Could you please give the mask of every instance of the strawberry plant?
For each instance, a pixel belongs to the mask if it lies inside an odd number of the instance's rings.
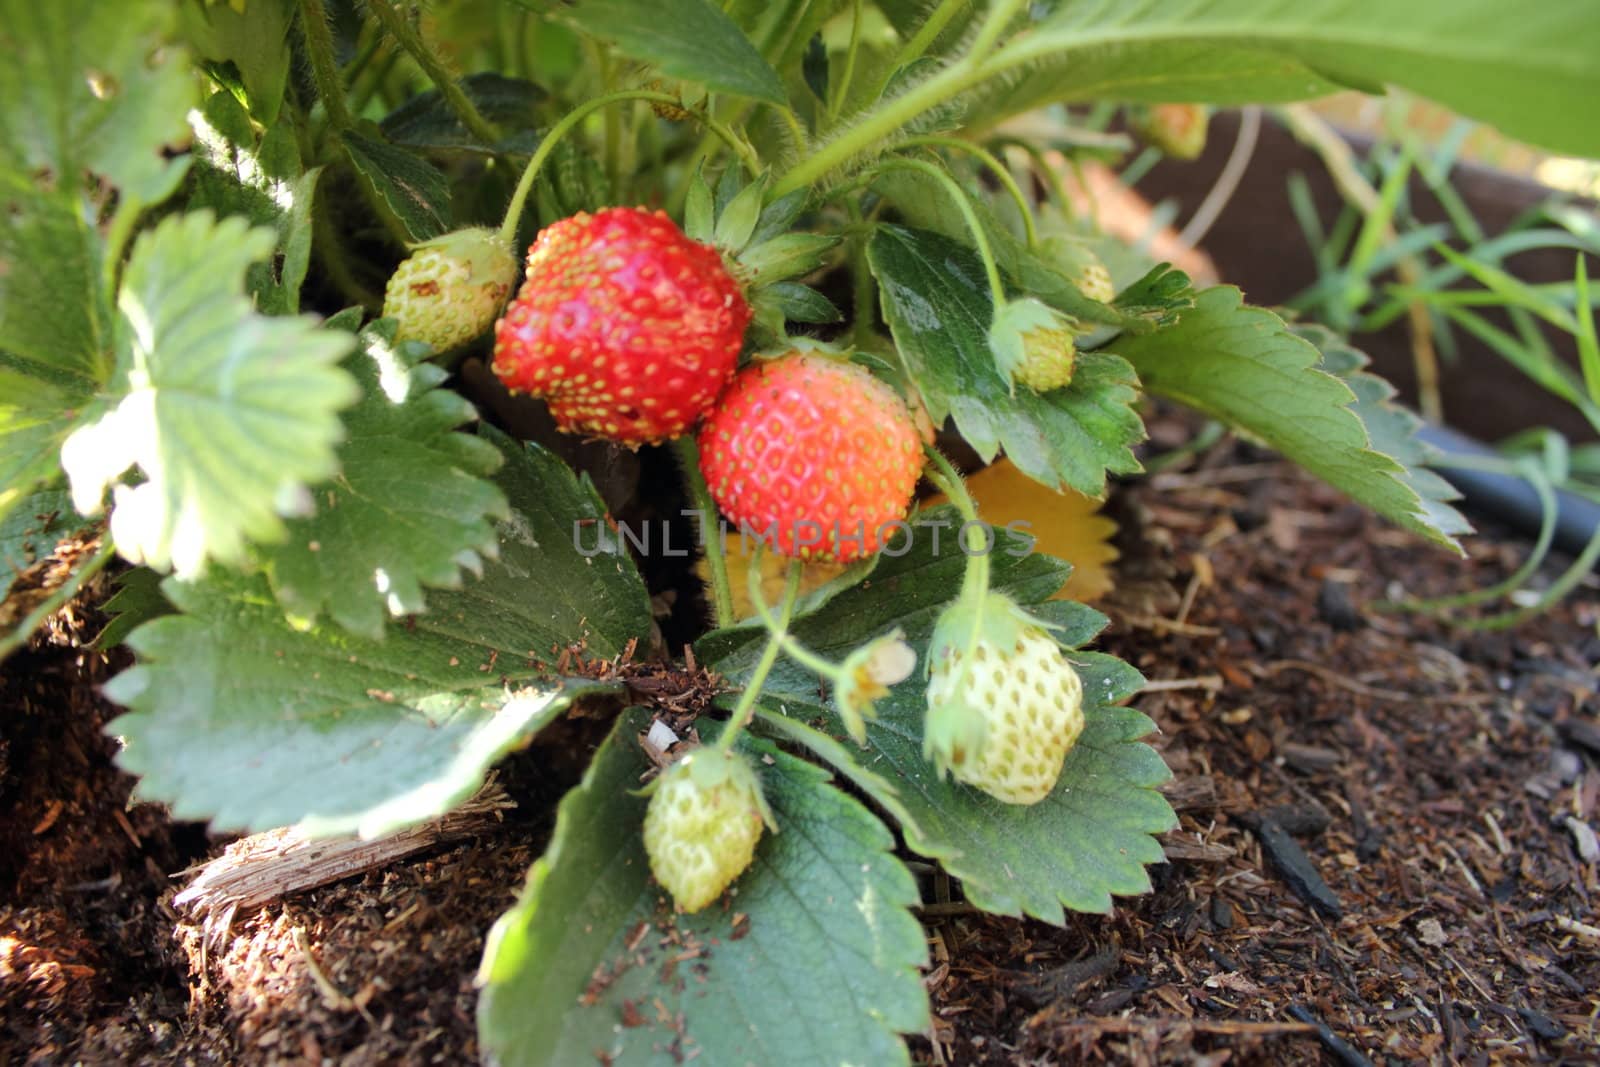
[[[540,0],[411,5],[387,0],[124,0],[113,17],[87,0],[0,3],[0,549],[21,580],[46,533],[77,532],[89,550],[6,618],[5,653],[111,563],[120,572],[102,645],[127,644],[132,662],[105,689],[127,712],[112,725],[143,798],[218,828],[377,836],[438,817],[475,794],[495,764],[577,706],[607,724],[517,902],[491,931],[480,971],[482,1045],[497,1062],[899,1063],[929,1021],[912,854],[942,866],[976,908],[1052,922],[1145,891],[1173,820],[1133,667],[1088,648],[1106,618],[1057,595],[1071,570],[1017,530],[988,524],[947,453],[956,440],[1049,489],[1103,497],[1110,477],[1137,474],[1146,396],[1184,403],[1279,451],[1402,527],[1451,548],[1465,527],[1391,393],[1330,330],[1297,325],[1108,238],[1060,194],[1060,169],[1131,146],[1123,135],[1085,127],[1084,102],[1126,106],[1128,125],[1178,156],[1200,151],[1208,107],[1402,86],[1556,151],[1600,153],[1588,110],[1600,84],[1600,22],[1583,2],[1171,0],[1167,2]],[[568,464],[573,438],[673,450],[682,485],[646,488],[695,514],[708,588],[677,589],[682,613],[704,610],[692,649],[665,647],[646,587],[656,561],[629,548],[589,472]],[[728,536],[752,539],[749,612],[736,609]],[[711,671],[711,693],[629,685],[647,660],[674,679]],[[545,422],[501,418],[511,392],[542,400]],[[763,594],[762,561],[783,558],[781,597]],[[918,505],[919,479],[949,502]]]

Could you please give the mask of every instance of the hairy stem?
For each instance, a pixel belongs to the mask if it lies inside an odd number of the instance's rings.
[[[891,79],[894,73],[924,55],[955,15],[968,6],[971,0],[943,0],[936,9],[931,13],[918,30],[895,57],[885,74],[879,95]]]
[[[972,142],[953,137],[928,135],[911,138],[902,143],[906,145],[919,145],[963,152],[972,156],[989,169],[1017,205],[1024,229],[1027,246],[1031,249],[1037,246],[1038,241],[1031,203],[1025,195],[1007,166],[990,151]]]
[[[875,324],[875,288],[869,265],[867,254],[870,232],[865,226],[858,199],[852,199],[846,203],[853,228],[856,232],[851,239],[851,265],[853,292],[851,335],[852,345],[863,349],[872,337]]]
[[[925,450],[936,468],[928,474],[930,480],[949,498],[963,518],[965,528],[970,532],[967,539],[970,550],[963,582],[962,597],[980,600],[988,593],[990,564],[987,538],[978,527],[979,519],[975,503],[966,487],[964,480],[941,452],[931,447]]]
[[[1007,300],[1004,285],[987,234],[966,193],[944,169],[924,161],[901,158],[892,158],[879,164],[879,171],[895,169],[910,170],[925,174],[935,180],[951,198],[961,213],[972,235],[975,247],[983,263],[996,313]]]
[[[1024,0],[994,0],[967,54],[970,61],[975,62],[981,61],[995,44],[1008,27],[1018,11],[1024,4]]]
[[[590,100],[573,109],[558,122],[543,139],[524,171],[515,190],[498,235],[508,244],[513,240],[519,220],[536,177],[556,145],[580,122],[590,114],[617,102],[643,100],[677,105],[680,101],[668,94],[651,90],[623,90]],[[752,175],[759,173],[760,164],[749,147],[741,142],[729,128],[705,115],[697,115],[701,122],[736,152]]]
[[[768,199],[773,200],[810,185],[857,156],[882,143],[917,116],[983,80],[990,72],[967,63],[959,63],[867,113],[859,121],[843,130],[785,173],[768,193]]]
[[[837,118],[845,102],[854,76],[860,44],[864,3],[863,0],[853,0],[851,32],[843,69],[837,82],[829,86],[829,99],[827,107],[827,117],[830,123]]]
[[[348,128],[353,121],[345,95],[345,90],[335,58],[332,36],[323,0],[300,0],[300,29],[312,70],[313,80],[331,126],[336,130]]]
[[[429,47],[415,27],[387,0],[368,0],[368,6],[386,30],[417,63],[440,92],[445,102],[473,135],[486,146],[493,146],[499,139],[499,135],[461,88],[458,82],[437,54]]]
[[[751,565],[748,586],[749,597],[757,616],[767,628],[770,637],[778,642],[782,652],[804,667],[833,684],[837,684],[844,676],[843,669],[808,649],[795,638],[778,622],[766,600],[760,585],[759,560]]]

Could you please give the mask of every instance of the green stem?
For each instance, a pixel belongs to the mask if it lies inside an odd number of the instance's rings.
[[[1570,567],[1555,581],[1535,603],[1518,610],[1470,622],[1459,623],[1464,629],[1494,631],[1512,628],[1542,613],[1561,600],[1589,576],[1600,557],[1600,528],[1597,528],[1586,546]]]
[[[1471,457],[1450,456],[1433,461],[1435,466],[1488,470],[1527,481],[1537,496],[1541,506],[1541,524],[1534,547],[1525,561],[1512,575],[1500,582],[1464,593],[1436,598],[1406,600],[1397,603],[1385,601],[1375,605],[1381,610],[1406,610],[1432,614],[1442,614],[1454,609],[1487,602],[1508,595],[1525,585],[1542,565],[1553,543],[1559,511],[1553,487],[1533,460],[1514,462],[1494,461],[1482,463]],[[1467,463],[1456,463],[1457,458],[1472,460]]]
[[[928,17],[912,38],[895,57],[885,76],[885,86],[895,71],[908,65],[925,54],[956,14],[968,6],[971,0],[943,0]]]
[[[929,473],[929,478],[953,503],[968,526],[968,545],[971,550],[968,557],[961,595],[978,603],[987,595],[990,575],[990,546],[986,537],[976,525],[979,521],[976,505],[965,485],[964,479],[937,449],[929,447],[925,450],[937,470]]]
[[[682,466],[685,485],[689,493],[691,503],[698,514],[702,533],[702,546],[710,573],[716,626],[721,628],[733,625],[736,621],[727,563],[720,536],[713,536],[710,531],[720,532],[716,524],[718,512],[700,468],[698,448],[693,437],[686,435],[676,440],[674,446]]]
[[[524,171],[515,190],[498,236],[509,245],[513,239],[522,211],[537,175],[556,145],[581,121],[596,110],[622,101],[643,100],[678,105],[680,101],[668,94],[651,90],[622,90],[587,101],[566,114],[545,136]],[[752,176],[759,174],[760,164],[750,147],[743,144],[729,128],[706,115],[696,115],[698,119],[713,133],[730,146],[741,159]]]
[[[401,49],[382,46],[388,44],[387,38],[379,32],[375,36],[381,43],[380,54],[361,76],[352,83],[350,94],[352,111],[356,114],[363,114],[395,67],[401,54]]]
[[[769,194],[769,199],[773,200],[810,185],[856,156],[881,144],[916,117],[983,80],[991,72],[962,61],[862,116],[861,120],[845,129],[836,137],[820,146],[816,152],[799,162],[781,177]]]
[[[961,213],[972,235],[975,247],[983,263],[996,313],[1006,303],[1006,296],[1003,282],[987,234],[966,193],[942,168],[920,160],[893,158],[883,161],[879,166],[880,171],[894,169],[918,171],[934,179],[949,195]]]
[[[300,0],[300,26],[315,85],[331,126],[336,130],[348,128],[352,122],[343,84],[335,57],[332,37],[323,0]]]
[[[978,33],[967,53],[968,61],[977,62],[982,60],[1009,26],[1017,11],[1023,6],[1024,0],[995,0],[979,29]]]
[[[795,145],[796,152],[803,153],[809,150],[809,139],[807,133],[792,109],[786,106],[780,106],[773,108],[785,124]]]
[[[1036,174],[1045,182],[1050,194],[1066,218],[1072,218],[1075,214],[1063,181],[1057,169],[1051,165],[1043,149],[1029,141],[1018,138],[1007,138],[1001,142],[1006,145],[1018,147],[1028,154]]]
[[[603,116],[603,167],[608,189],[618,192],[620,183],[620,148],[622,136],[619,109],[607,108]],[[597,40],[591,38],[586,42],[600,82],[601,95],[606,95],[616,91],[614,68],[608,49]]]
[[[360,79],[369,67],[384,43],[384,37],[381,32],[369,31],[372,27],[364,27],[361,37],[361,41],[355,58],[348,64],[343,73],[344,80],[353,87]],[[353,111],[359,115],[359,109],[352,107]]]
[[[445,102],[475,137],[486,146],[493,146],[499,139],[499,135],[461,88],[459,83],[436,53],[429,47],[415,27],[387,0],[367,0],[368,6],[386,30],[418,64],[440,92]]]
[[[776,628],[770,635],[767,643],[717,743],[720,751],[729,752],[738,736],[753,717],[756,701],[765,682],[780,654],[781,634],[785,632],[792,616],[798,593],[801,565],[797,559],[789,563],[784,600],[781,606]],[[759,551],[752,558],[754,571],[760,556]]]
[[[855,72],[860,43],[864,5],[862,0],[853,0],[853,8],[851,32],[844,65],[841,75],[837,82],[829,86],[829,99],[827,107],[827,117],[830,124],[836,119],[845,102]]]
[[[0,637],[0,661],[4,659],[17,649],[23,646],[35,630],[78,593],[88,579],[101,570],[109,560],[116,548],[108,530],[102,534],[102,542],[97,552],[74,571],[71,576],[44,599],[12,630]]]
[[[143,202],[136,195],[124,195],[118,202],[105,229],[104,250],[102,264],[102,283],[107,294],[115,294],[118,289],[118,281],[124,262],[124,251],[132,236],[144,208]],[[114,358],[109,351],[98,348],[96,358],[102,372],[109,371],[109,362]]]
[[[864,348],[871,338],[875,324],[875,288],[867,257],[867,252],[870,233],[863,224],[863,218],[858,199],[851,199],[847,205],[853,228],[860,227],[852,241],[853,316],[851,330],[852,344],[858,348]]]
[[[979,528],[976,505],[959,473],[937,449],[928,446],[925,450],[937,470],[929,473],[929,478],[956,506],[972,534],[968,539],[970,548],[958,603],[966,604],[973,615],[968,642],[952,683],[953,691],[960,692],[966,683],[966,678],[976,662],[976,653],[984,632],[984,614],[988,608],[990,573],[989,554],[993,547]]]
[[[770,638],[778,642],[782,652],[807,669],[834,684],[838,684],[845,676],[844,670],[838,666],[808,649],[786,631],[786,627],[779,624],[761,590],[759,558],[753,558],[747,582],[749,598],[758,618],[766,626]]]
[[[927,135],[910,138],[902,144],[909,145],[919,145],[965,152],[977,159],[992,172],[1017,205],[1024,229],[1026,243],[1029,249],[1036,248],[1038,241],[1031,204],[1016,181],[1009,168],[990,151],[969,141],[953,137]]]

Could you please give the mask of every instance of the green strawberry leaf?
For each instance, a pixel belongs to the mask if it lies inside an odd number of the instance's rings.
[[[1102,353],[1080,353],[1071,385],[1042,395],[1020,387],[1013,392],[996,366],[988,341],[994,310],[980,261],[969,249],[939,234],[888,225],[879,227],[868,248],[869,264],[878,281],[886,321],[935,424],[952,415],[960,432],[985,461],[992,459],[1002,447],[1020,470],[1051,488],[1066,486],[1093,497],[1104,493],[1106,472],[1131,473],[1141,469],[1130,447],[1144,438],[1143,423],[1136,410],[1137,379],[1125,359]]]
[[[70,495],[65,489],[57,485],[47,485],[20,495],[8,512],[0,515],[0,600],[4,599],[17,575],[39,559],[47,556],[61,538],[82,526],[82,521],[72,509]]]
[[[1394,417],[1378,397],[1362,404],[1349,384],[1318,366],[1322,354],[1270,311],[1244,305],[1238,288],[1218,287],[1199,293],[1195,308],[1182,314],[1175,326],[1145,335],[1122,337],[1111,345],[1134,365],[1149,391],[1180,401],[1258,439],[1363,504],[1405,528],[1459,552],[1453,533],[1461,532],[1465,521],[1444,505],[1437,487],[1408,473],[1403,455],[1385,454],[1363,422],[1363,415],[1378,415],[1387,444],[1395,448]]]
[[[790,232],[749,247],[736,258],[753,287],[762,287],[808,274],[823,265],[826,253],[841,240],[837,235]]]
[[[293,314],[299,311],[300,289],[310,264],[313,201],[321,168],[303,171],[293,129],[286,123],[274,125],[258,138],[247,112],[231,93],[219,91],[198,111],[190,113],[195,135],[197,162],[192,171],[193,191],[188,202],[190,209],[209,208],[219,216],[237,215],[256,225],[275,228],[277,235],[277,254],[252,263],[246,271],[246,286],[259,311],[268,314]]]
[[[418,362],[393,346],[394,322],[385,318],[361,333],[361,350],[344,364],[363,389],[363,399],[345,415],[346,440],[339,449],[339,475],[313,489],[315,515],[290,521],[285,541],[261,548],[261,555],[281,604],[292,615],[309,622],[325,612],[345,628],[368,638],[382,637],[385,615],[410,615],[424,611],[423,586],[460,587],[462,569],[481,574],[484,559],[499,550],[493,520],[510,517],[505,495],[485,479],[502,464],[501,451],[488,441],[454,431],[477,415],[471,405],[451,390],[439,388],[449,373],[430,363]]]
[[[989,204],[990,195],[969,177],[955,171],[951,176],[960,182],[986,235],[1000,272],[1022,291],[1086,323],[1138,328],[1142,320],[1135,314],[1127,314],[1089,299],[1073,284],[1068,273],[1025,244]],[[966,217],[945,188],[926,173],[895,168],[878,176],[872,187],[887,197],[910,226],[938,234],[971,249],[973,240]]]
[[[96,176],[120,190],[123,197],[136,204],[154,205],[171,193],[182,176],[188,159],[163,151],[167,146],[181,144],[186,136],[184,116],[194,100],[197,82],[182,51],[164,46],[173,26],[175,6],[165,0],[124,0],[111,12],[97,0],[0,0],[0,101],[0,187],[8,180],[29,187],[42,175],[50,175],[59,195],[74,201]]]
[[[1415,492],[1422,505],[1424,522],[1448,536],[1472,533],[1472,525],[1450,504],[1462,495],[1445,479],[1427,467],[1439,456],[1437,451],[1415,436],[1424,420],[1395,401],[1396,389],[1386,380],[1365,370],[1371,359],[1363,352],[1353,347],[1325,326],[1310,323],[1291,325],[1291,331],[1317,348],[1322,357],[1318,368],[1341,379],[1357,397],[1352,408],[1368,431],[1371,449],[1395,460],[1404,470],[1398,477]]]
[[[131,709],[109,728],[126,741],[118,763],[141,778],[140,795],[169,803],[179,818],[210,818],[218,829],[260,829],[299,822],[312,832],[376,835],[435,816],[475,792],[491,764],[597,685],[582,679],[554,679],[551,666],[569,643],[586,642],[587,657],[614,657],[633,639],[648,637],[651,623],[645,591],[624,550],[612,540],[587,559],[574,543],[576,523],[604,523],[604,507],[594,492],[551,454],[499,439],[508,456],[496,480],[513,509],[499,528],[499,557],[485,565],[482,579],[430,595],[430,611],[374,641],[331,626],[297,627],[283,616],[264,577],[217,569],[197,580],[168,579],[161,590],[181,612],[144,623],[127,638],[139,661],[107,684],[107,695]]]
[[[762,311],[770,310],[779,322],[790,321],[811,324],[825,324],[843,321],[843,315],[825,295],[810,287],[795,282],[778,282],[754,292],[751,296],[752,306],[759,316]]]
[[[357,386],[336,364],[354,343],[347,334],[317,329],[311,320],[257,315],[242,290],[247,266],[271,253],[277,242],[271,230],[251,228],[237,216],[217,221],[208,211],[170,216],[136,242],[122,278],[117,329],[118,371],[110,395],[62,447],[62,464],[71,480],[75,505],[86,515],[99,508],[105,489],[136,464],[143,481],[116,486],[111,530],[121,553],[131,560],[193,576],[210,560],[243,561],[248,539],[271,540],[284,536],[281,514],[305,507],[306,485],[328,477],[336,470],[335,445],[343,432],[336,412],[358,398]]]
[[[383,135],[390,143],[418,149],[492,155],[495,149],[485,145],[472,134],[436,88],[412,97],[387,115],[379,124]],[[487,121],[505,131],[534,129],[539,123],[539,109],[549,95],[544,89],[531,81],[508,77],[495,72],[478,72],[461,78],[458,85]]]
[[[1600,89],[1600,21],[1589,4],[1543,4],[1531,9],[1497,0],[1308,0],[1286,5],[1276,0],[1180,0],[1157,4],[1084,4],[1059,2],[1039,7],[1039,21],[1007,49],[1003,65],[1021,76],[997,81],[1002,105],[991,103],[981,110],[985,123],[1018,110],[1052,102],[1087,99],[1240,103],[1318,97],[1341,85],[1379,91],[1387,83],[1430,97],[1466,115],[1498,125],[1510,135],[1573,154],[1600,155],[1600,125],[1573,119],[1588,113]]]
[[[277,120],[288,82],[291,57],[289,38],[295,7],[282,3],[234,4],[207,3],[181,5],[186,34],[200,56],[209,61],[209,71],[218,84],[227,84],[235,97],[261,123],[270,127]]]
[[[1162,848],[1152,835],[1171,829],[1176,819],[1155,786],[1171,776],[1159,756],[1138,739],[1155,728],[1144,715],[1114,704],[1134,694],[1143,682],[1135,670],[1109,656],[1077,650],[1069,656],[1084,682],[1086,729],[1069,755],[1055,793],[1035,806],[1007,806],[970,787],[937,778],[921,751],[925,677],[921,668],[877,704],[879,719],[868,723],[866,751],[848,743],[843,723],[819,694],[817,677],[790,661],[782,659],[762,691],[770,727],[778,714],[807,723],[840,742],[832,752],[808,745],[831,763],[846,753],[862,766],[835,765],[891,813],[903,807],[913,818],[900,824],[909,847],[944,864],[976,906],[1001,914],[1024,914],[1060,924],[1064,909],[1107,912],[1113,895],[1137,894],[1150,888],[1143,865],[1163,861]],[[925,666],[926,645],[939,613],[959,591],[964,556],[951,540],[942,541],[943,553],[921,531],[904,557],[882,560],[869,585],[840,594],[821,611],[794,624],[793,633],[802,643],[836,662],[865,641],[899,626]],[[1058,590],[1070,569],[1065,563],[1029,551],[1032,540],[998,529],[991,584],[1059,626],[1057,640],[1076,645],[1105,625],[1103,616],[1081,605],[1041,601]],[[735,682],[747,677],[765,639],[761,630],[714,631],[695,646],[698,659]],[[960,523],[949,509],[937,509],[923,518]],[[892,785],[893,793],[881,794],[874,780]],[[805,743],[793,728],[781,732]]]
[[[649,766],[635,738],[651,724],[648,714],[637,708],[624,715],[592,762],[583,782],[562,801],[550,847],[533,868],[520,901],[491,931],[481,971],[480,1034],[494,1061],[509,1067],[603,1062],[618,1067],[692,1060],[710,1064],[908,1064],[908,1052],[896,1035],[927,1026],[928,1001],[916,969],[927,961],[924,934],[909,908],[916,900],[915,881],[893,854],[894,838],[867,808],[830,784],[826,772],[756,739],[743,739],[740,746],[755,763],[779,829],[764,835],[751,868],[735,883],[729,906],[714,904],[696,915],[675,915],[666,894],[652,880],[639,832],[647,801],[634,793]]]
[[[69,201],[24,188],[12,189],[0,178],[0,521],[37,488],[60,477],[60,447],[110,373],[109,313],[101,285],[101,238]]]
[[[410,150],[348,129],[341,136],[349,158],[358,173],[413,241],[419,243],[440,235],[451,228],[451,190],[446,176],[436,167]]]
[[[703,84],[710,89],[782,105],[788,103],[782,81],[735,22],[708,0],[583,0],[567,15],[581,30],[610,43],[628,57],[650,63],[670,77]]]
[[[93,643],[97,649],[106,650],[122,644],[130,633],[139,626],[153,619],[172,614],[177,610],[160,590],[165,576],[147,567],[131,567],[116,577],[114,581],[116,591],[101,605],[101,612],[110,619]]]

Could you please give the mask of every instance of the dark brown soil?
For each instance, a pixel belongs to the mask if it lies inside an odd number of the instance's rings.
[[[932,980],[939,1028],[930,1055],[946,1063],[1120,1062],[1402,1062],[1596,1061],[1600,947],[1594,935],[1596,864],[1580,860],[1568,816],[1592,826],[1600,783],[1593,734],[1600,608],[1592,582],[1564,608],[1513,633],[1463,634],[1415,615],[1377,614],[1369,606],[1389,595],[1436,596],[1489,584],[1515,568],[1522,548],[1475,537],[1464,565],[1395,531],[1284,465],[1263,466],[1220,449],[1199,470],[1153,478],[1121,502],[1141,530],[1111,612],[1120,620],[1103,644],[1154,679],[1182,686],[1141,696],[1136,704],[1158,721],[1182,823],[1168,850],[1186,856],[1157,871],[1155,894],[1064,928],[946,913],[930,924],[939,965]],[[1262,851],[1266,839],[1294,841],[1333,899],[1322,915]],[[1266,813],[1300,835],[1254,830]],[[1317,1037],[1318,1022],[1355,1047],[1344,1051]],[[1563,918],[1591,925],[1587,935],[1562,929]]]
[[[1372,611],[1385,595],[1437,595],[1487,584],[1514,569],[1523,547],[1474,537],[1465,565],[1389,528],[1281,463],[1226,445],[1188,469],[1144,481],[1116,499],[1126,550],[1106,645],[1159,683],[1137,703],[1157,720],[1183,820],[1150,895],[1060,928],[979,915],[934,879],[927,909],[936,1028],[913,1046],[923,1062],[978,1064],[1089,1062],[1303,1063],[1599,1061],[1595,862],[1582,861],[1573,821],[1592,827],[1600,779],[1594,747],[1600,596],[1591,583],[1561,609],[1512,633],[1470,635],[1417,616]],[[126,806],[131,783],[110,766],[113,743],[99,732],[112,711],[93,691],[113,669],[95,654],[51,645],[12,659],[0,688],[0,1061],[26,1063],[473,1063],[473,975],[487,927],[510,902],[548,831],[549,814],[600,723],[569,723],[561,743],[535,746],[504,769],[518,812],[482,837],[235,917],[230,935],[209,944],[199,923],[171,909],[172,875],[217,846],[149,805]]]

